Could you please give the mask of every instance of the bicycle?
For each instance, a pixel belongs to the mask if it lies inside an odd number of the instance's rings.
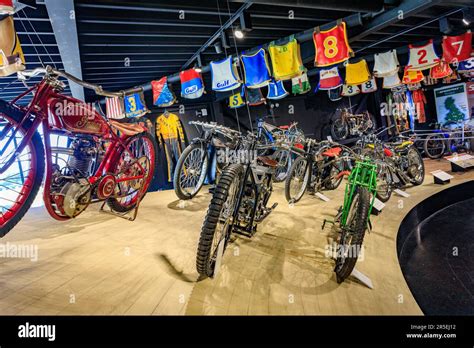
[[[197,252],[196,265],[197,270],[201,277],[214,277],[220,265],[221,260],[229,242],[232,233],[238,233],[250,237],[254,235],[259,224],[276,208],[277,202],[271,207],[266,207],[273,190],[272,186],[275,168],[279,165],[276,161],[267,156],[257,156],[249,159],[244,163],[234,163],[225,168],[216,187],[202,226]],[[249,134],[245,141],[245,148],[251,158],[258,148],[263,149],[266,145],[260,146],[255,135]]]
[[[192,141],[185,149],[178,160],[173,178],[173,184],[175,192],[178,198],[184,200],[188,200],[196,196],[204,184],[206,177],[212,178],[211,171],[211,164],[215,163],[217,175],[224,169],[225,162],[217,160],[217,150],[231,149],[236,150],[239,146],[239,138],[240,132],[227,127],[211,123],[196,121],[191,121],[189,124],[201,127],[202,131],[201,136],[192,140]],[[227,142],[222,141],[219,137],[221,134]]]
[[[81,213],[93,202],[104,201],[114,214],[123,215],[133,210],[136,211],[131,220],[135,219],[139,204],[145,195],[154,175],[156,151],[154,140],[143,126],[131,124],[123,124],[116,121],[107,119],[83,102],[63,94],[65,84],[58,78],[62,77],[82,86],[93,90],[99,95],[111,97],[121,97],[141,91],[140,87],[119,92],[108,92],[103,90],[101,86],[85,82],[65,72],[48,67],[33,70],[18,72],[18,76],[25,82],[30,77],[43,75],[42,80],[10,102],[0,101],[0,186],[4,189],[0,198],[0,237],[4,236],[19,222],[30,207],[45,177],[43,198],[47,211],[54,219],[62,221],[77,217]],[[52,148],[49,135],[53,133],[69,136],[70,146],[66,148]],[[65,166],[61,168],[58,164],[54,164],[52,159],[59,154],[66,155]],[[30,93],[34,94],[32,100],[25,108],[16,103]],[[44,137],[42,141],[38,130],[41,125]]]

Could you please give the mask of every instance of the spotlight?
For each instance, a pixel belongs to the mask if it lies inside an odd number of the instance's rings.
[[[221,54],[223,52],[222,48],[222,44],[221,41],[217,41],[214,45],[215,50],[217,54]]]
[[[244,37],[244,34],[240,28],[238,28],[234,30],[234,34],[236,38],[241,39]]]
[[[469,26],[474,20],[474,12],[473,10],[468,8],[464,8],[462,11],[463,15],[463,19],[462,20],[464,24],[464,25]]]

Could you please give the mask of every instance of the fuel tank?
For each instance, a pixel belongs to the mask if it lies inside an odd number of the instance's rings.
[[[97,135],[100,136],[108,133],[107,123],[91,104],[87,104],[77,99],[66,96],[60,96],[49,99],[47,104],[48,110],[48,119],[51,128],[57,130],[65,130],[73,133]]]

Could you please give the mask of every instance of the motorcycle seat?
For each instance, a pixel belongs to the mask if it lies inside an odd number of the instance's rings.
[[[133,136],[142,132],[146,131],[146,128],[138,124],[126,123],[121,123],[113,120],[109,120],[110,124],[114,130],[115,130],[125,135],[129,136]]]
[[[290,128],[289,127],[288,125],[284,125],[277,127],[282,130],[286,130]]]
[[[275,160],[267,156],[258,156],[257,159],[260,162],[264,165],[270,167],[277,167],[279,163]]]
[[[333,147],[335,148],[331,148],[323,152],[322,155],[328,157],[335,157],[339,156],[342,150],[340,147]]]

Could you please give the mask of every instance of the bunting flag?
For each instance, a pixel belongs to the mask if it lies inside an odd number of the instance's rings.
[[[143,92],[138,92],[124,97],[124,101],[125,117],[140,117],[144,115],[149,112],[144,101]]]
[[[125,117],[125,115],[123,105],[123,99],[119,97],[112,97],[114,98],[107,97],[106,100],[106,117],[109,119],[121,119]]]
[[[153,94],[153,104],[159,107],[166,107],[170,106],[174,104],[176,100],[174,93],[170,89],[167,82],[167,77],[165,76],[159,80],[151,82]]]

